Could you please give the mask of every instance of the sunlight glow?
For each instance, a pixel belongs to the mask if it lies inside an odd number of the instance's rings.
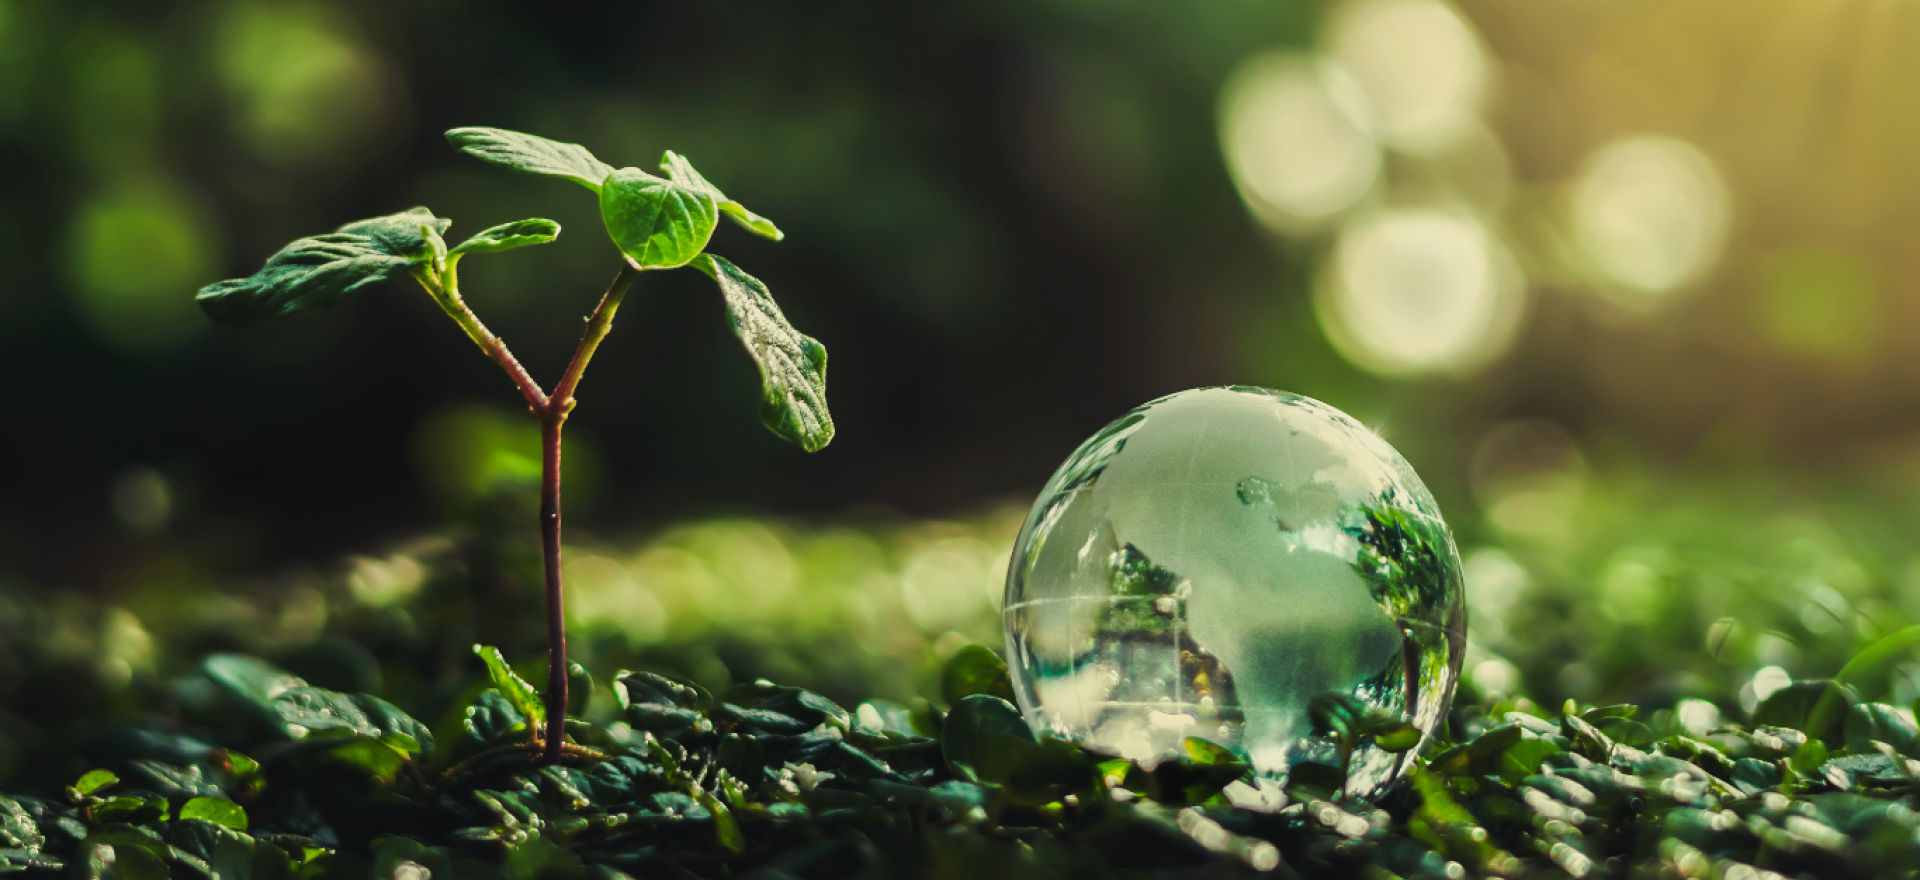
[[[1477,37],[1455,8],[1438,0],[1357,0],[1335,11],[1325,43],[1331,56],[1356,80],[1370,100],[1381,136],[1392,148],[1423,155],[1444,151],[1472,133],[1489,79],[1487,58]]]
[[[1316,303],[1321,322],[1338,349],[1352,362],[1378,373],[1460,372],[1481,366],[1505,351],[1517,330],[1523,295],[1521,276],[1505,246],[1472,214],[1432,209],[1394,209],[1362,217],[1344,229],[1336,253],[1323,277]]]
[[[1673,293],[1707,274],[1719,260],[1731,213],[1730,198],[1711,160],[1689,143],[1665,136],[1639,136],[1613,141],[1592,154],[1574,187],[1571,222],[1577,243],[1596,270],[1616,286],[1603,286],[1600,292],[1622,306],[1649,312],[1667,303]]]
[[[1241,62],[1224,87],[1219,108],[1220,136],[1232,177],[1251,208],[1266,225],[1278,232],[1301,232],[1355,204],[1373,186],[1382,162],[1365,98],[1347,75],[1333,67],[1287,53],[1266,53]]]

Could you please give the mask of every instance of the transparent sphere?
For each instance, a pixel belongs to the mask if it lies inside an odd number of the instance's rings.
[[[1237,385],[1185,391],[1139,407],[1090,438],[1070,456],[1043,490],[1020,533],[1010,568],[1004,609],[1008,652],[1019,703],[1031,725],[1100,750],[1145,761],[1181,754],[1186,736],[1225,745],[1250,761],[1261,779],[1278,782],[1300,762],[1338,763],[1332,742],[1312,737],[1306,704],[1317,695],[1336,691],[1413,722],[1427,745],[1450,703],[1464,652],[1466,622],[1460,561],[1434,499],[1404,459],[1379,436],[1332,407],[1303,396]],[[1406,769],[1417,750],[1395,755],[1368,744],[1350,756],[1348,794],[1381,793]]]

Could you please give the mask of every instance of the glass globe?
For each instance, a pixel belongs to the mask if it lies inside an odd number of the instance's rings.
[[[1180,754],[1185,737],[1201,737],[1247,758],[1269,791],[1297,763],[1337,763],[1333,742],[1313,736],[1306,705],[1314,696],[1335,691],[1410,721],[1422,734],[1419,748],[1397,755],[1366,744],[1350,757],[1347,794],[1370,795],[1384,791],[1431,739],[1452,698],[1464,651],[1466,622],[1460,561],[1434,499],[1406,461],[1379,436],[1331,406],[1302,396],[1237,385],[1186,391],[1141,406],[1091,437],[1070,456],[1043,490],[1022,529],[1010,564],[1004,610],[1008,653],[1018,700],[1032,728],[1145,763]]]

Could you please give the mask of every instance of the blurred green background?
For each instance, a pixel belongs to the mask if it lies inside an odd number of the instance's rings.
[[[0,364],[9,379],[0,448],[0,782],[31,772],[34,749],[114,711],[161,711],[175,674],[208,649],[259,651],[322,685],[433,704],[479,672],[465,646],[481,638],[531,657],[541,643],[530,494],[535,434],[508,385],[419,291],[392,283],[331,312],[241,334],[214,330],[191,303],[201,284],[249,273],[286,240],[422,203],[468,232],[524,216],[551,216],[569,229],[556,245],[491,260],[465,280],[469,301],[543,381],[558,372],[617,257],[578,190],[485,167],[444,146],[445,128],[488,124],[584,143],[613,165],[648,165],[670,147],[789,233],[779,245],[722,230],[713,247],[767,281],[797,325],[830,347],[837,440],[809,457],[758,427],[752,374],[703,278],[680,272],[643,279],[597,361],[569,430],[567,513],[576,657],[599,669],[643,663],[716,683],[768,675],[848,702],[923,692],[936,658],[969,640],[1000,644],[996,605],[1008,547],[1032,494],[1078,441],[1139,402],[1199,384],[1257,383],[1318,397],[1376,427],[1414,462],[1449,512],[1473,594],[1469,696],[1524,692],[1543,702],[1624,700],[1729,720],[1790,678],[1832,675],[1863,646],[1919,621],[1920,359],[1909,354],[1920,305],[1905,264],[1920,236],[1915,8],[1895,0],[1211,0],[1191,4],[1074,0],[921,4],[206,0],[160,3],[0,0]],[[1859,686],[1902,704],[1920,696],[1920,658],[1898,652],[1857,672]]]

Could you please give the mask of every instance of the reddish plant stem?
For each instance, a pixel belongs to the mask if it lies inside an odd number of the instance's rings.
[[[543,763],[558,764],[565,739],[568,693],[566,637],[564,621],[560,544],[561,534],[560,490],[561,484],[561,428],[566,416],[564,411],[556,415],[550,405],[540,416],[543,443],[540,521],[544,560],[549,648],[549,671],[546,696],[547,712],[546,745]]]
[[[520,390],[542,431],[542,469],[540,514],[549,647],[549,672],[545,698],[547,714],[542,763],[557,764],[564,753],[568,695],[568,672],[561,566],[561,430],[576,402],[574,395],[588,362],[607,333],[618,306],[640,270],[625,263],[586,322],[586,330],[552,395],[545,394],[500,339],[492,334],[467,307],[452,283],[439,290],[429,284],[429,291],[490,359],[499,365]]]

